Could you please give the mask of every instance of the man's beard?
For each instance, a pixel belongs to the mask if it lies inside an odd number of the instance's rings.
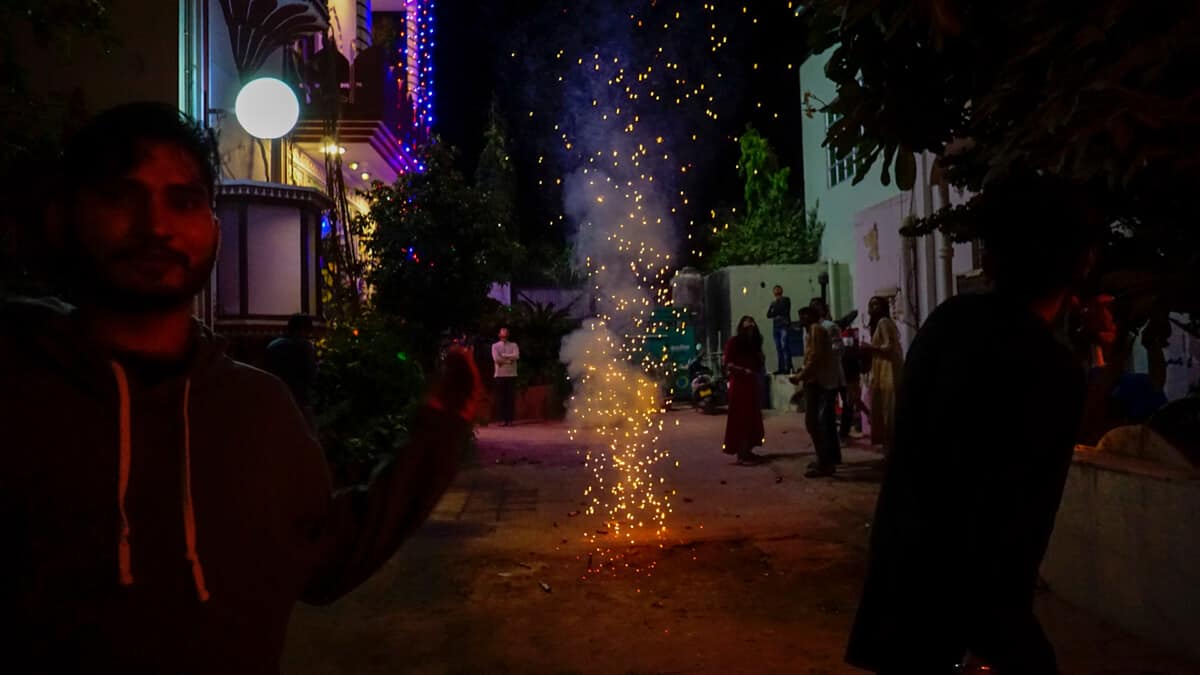
[[[79,301],[121,313],[136,314],[145,314],[176,310],[191,303],[195,297],[208,284],[216,257],[215,250],[196,265],[192,265],[185,256],[181,256],[180,265],[183,271],[183,282],[169,287],[164,285],[135,288],[123,283],[107,270],[122,264],[120,259],[102,261],[77,250],[71,275],[72,293]]]

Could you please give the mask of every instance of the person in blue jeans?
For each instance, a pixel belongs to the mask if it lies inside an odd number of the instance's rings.
[[[791,302],[789,298],[783,295],[783,287],[777,284],[773,289],[774,299],[767,311],[767,317],[772,320],[772,332],[775,342],[777,357],[777,369],[774,374],[791,374],[792,357],[789,347],[789,334]]]

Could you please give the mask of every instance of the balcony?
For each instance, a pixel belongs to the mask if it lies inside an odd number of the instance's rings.
[[[424,170],[413,148],[427,139],[427,132],[417,121],[404,73],[403,48],[397,40],[388,45],[376,44],[362,51],[352,64],[338,50],[329,45],[314,54],[303,67],[301,78],[306,95],[301,107],[301,118],[293,133],[293,141],[305,153],[319,161],[328,152],[340,153],[348,189],[367,189],[373,181],[394,182],[399,175]]]

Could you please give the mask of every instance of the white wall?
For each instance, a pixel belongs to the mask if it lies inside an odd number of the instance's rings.
[[[878,161],[870,175],[856,186],[848,179],[833,186],[829,185],[827,151],[823,145],[826,130],[825,115],[819,112],[810,118],[806,116],[802,118],[802,136],[805,208],[818,208],[818,216],[826,225],[821,246],[821,258],[846,263],[851,278],[855,275],[854,213],[897,195],[899,191],[893,183],[885,187],[881,182],[882,166]],[[830,103],[836,95],[834,84],[824,75],[824,67],[831,53],[827,51],[810,57],[801,65],[799,78],[800,94],[811,93],[815,98],[810,102],[816,107],[820,107],[820,101]]]
[[[1094,613],[1137,635],[1200,655],[1200,610],[1200,520],[1200,480],[1183,472],[1156,465],[1090,451],[1076,453],[1042,572],[1053,592],[1069,602]]]
[[[705,277],[705,303],[706,321],[708,332],[706,348],[719,352],[724,342],[736,331],[736,324],[744,314],[752,316],[759,326],[764,338],[764,352],[768,370],[774,372],[777,362],[777,354],[771,334],[771,320],[766,317],[766,312],[773,299],[773,285],[783,285],[784,294],[791,299],[793,323],[798,317],[797,312],[813,298],[822,295],[818,277],[823,272],[831,273],[829,296],[832,312],[836,318],[852,310],[852,291],[846,284],[845,265],[832,265],[818,263],[809,265],[775,265],[735,266],[723,268]],[[794,363],[799,364],[800,350],[798,345],[793,348]],[[725,293],[711,292],[718,288],[728,289]]]
[[[252,205],[249,211],[247,230],[249,314],[288,315],[301,311],[300,287],[301,283],[299,221],[295,207]]]
[[[240,311],[240,284],[238,210],[237,205],[224,205],[219,207],[218,216],[221,226],[221,243],[216,270],[217,308],[219,314],[237,315]]]

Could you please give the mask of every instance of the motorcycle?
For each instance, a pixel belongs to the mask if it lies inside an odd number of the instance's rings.
[[[703,363],[703,353],[701,352],[690,360],[687,367],[688,375],[691,380],[692,405],[705,414],[718,414],[724,404],[725,395],[723,386],[725,382],[714,379],[712,370]]]

